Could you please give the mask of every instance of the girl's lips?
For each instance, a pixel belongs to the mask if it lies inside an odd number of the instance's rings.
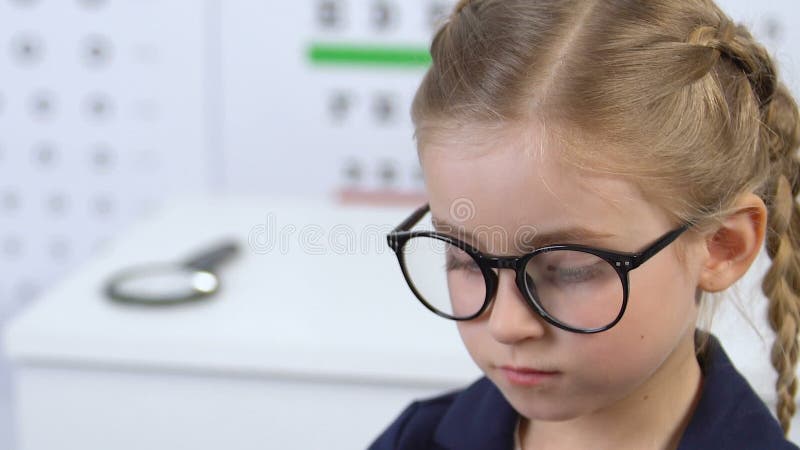
[[[503,366],[499,368],[505,377],[511,384],[525,386],[534,386],[550,380],[559,374],[561,372],[553,371],[546,371],[523,367]]]

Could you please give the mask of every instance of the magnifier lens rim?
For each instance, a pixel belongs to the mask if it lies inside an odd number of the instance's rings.
[[[220,286],[220,279],[215,273],[205,270],[199,270],[176,264],[154,264],[150,265],[142,265],[128,269],[112,277],[106,285],[105,291],[107,296],[114,300],[124,302],[148,305],[162,305],[186,302],[203,298],[218,291]],[[155,274],[161,276],[170,271],[178,271],[186,273],[191,283],[186,286],[190,289],[184,295],[165,295],[161,297],[145,297],[127,294],[120,288],[121,284],[134,278]],[[216,281],[216,285],[209,290],[199,290],[193,280],[199,274],[213,277]]]

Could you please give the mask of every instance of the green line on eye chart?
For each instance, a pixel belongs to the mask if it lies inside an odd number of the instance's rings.
[[[309,49],[308,55],[311,62],[316,65],[337,66],[364,66],[394,68],[420,68],[429,66],[431,62],[431,57],[429,52],[426,48],[409,46],[386,46],[370,45],[336,44],[312,43]]]

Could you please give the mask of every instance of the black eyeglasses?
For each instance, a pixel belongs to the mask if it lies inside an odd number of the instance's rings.
[[[639,253],[617,252],[580,245],[566,244],[548,245],[521,256],[500,257],[483,254],[469,244],[446,234],[432,231],[410,231],[430,209],[426,204],[416,210],[387,236],[387,242],[396,254],[403,274],[410,288],[423,305],[436,314],[448,319],[463,321],[476,318],[486,311],[495,295],[498,284],[497,269],[513,269],[516,273],[516,285],[531,308],[550,324],[572,332],[589,334],[608,330],[620,321],[626,308],[629,288],[628,273],[641,265],[672,242],[692,225],[686,224],[668,232]]]

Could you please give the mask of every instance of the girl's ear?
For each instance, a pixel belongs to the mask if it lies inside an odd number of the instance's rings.
[[[700,276],[699,287],[708,292],[717,292],[726,289],[744,275],[760,251],[765,236],[767,217],[767,210],[763,201],[756,194],[749,193],[739,198],[734,207],[734,212],[725,219],[719,227],[706,237],[705,243],[707,254]]]

